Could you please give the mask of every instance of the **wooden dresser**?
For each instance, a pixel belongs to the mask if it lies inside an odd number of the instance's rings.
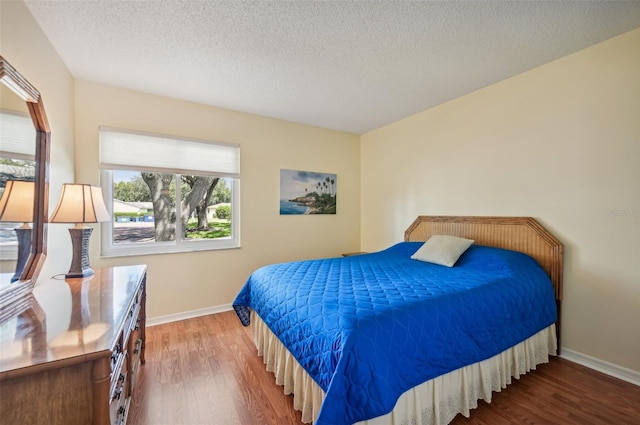
[[[144,363],[145,337],[146,265],[96,269],[94,275],[84,278],[38,282],[33,294],[16,311],[0,313],[0,423],[17,425],[24,424],[106,425],[125,424],[139,366]]]

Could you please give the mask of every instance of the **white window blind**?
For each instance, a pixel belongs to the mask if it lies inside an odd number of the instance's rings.
[[[120,169],[136,171],[148,171],[168,173],[206,175],[240,178],[240,150],[238,145],[204,141],[100,127],[100,165],[102,169]]]
[[[35,160],[36,134],[31,117],[27,114],[5,111],[0,111],[0,157],[7,157],[15,159],[30,160]]]

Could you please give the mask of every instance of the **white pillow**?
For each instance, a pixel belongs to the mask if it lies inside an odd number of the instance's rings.
[[[475,242],[473,240],[447,235],[433,235],[410,257],[413,259],[432,263],[449,267],[453,266],[461,255]]]

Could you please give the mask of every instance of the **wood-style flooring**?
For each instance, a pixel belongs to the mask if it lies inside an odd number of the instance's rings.
[[[242,326],[232,311],[147,328],[146,363],[139,373],[127,425],[301,425],[300,414],[292,408],[292,396],[285,396],[281,387],[276,385],[272,374],[267,371],[253,344],[249,329]],[[537,370],[522,377],[500,393],[495,393],[490,404],[481,401],[469,418],[458,415],[451,424],[498,425],[515,424],[640,425],[640,387],[614,378],[555,356],[550,363],[538,366]]]

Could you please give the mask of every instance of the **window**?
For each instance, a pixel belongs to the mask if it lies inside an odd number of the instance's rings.
[[[112,220],[102,226],[102,256],[115,256],[235,248],[240,246],[239,216],[240,164],[239,146],[234,145],[100,127],[100,161],[102,189]]]

